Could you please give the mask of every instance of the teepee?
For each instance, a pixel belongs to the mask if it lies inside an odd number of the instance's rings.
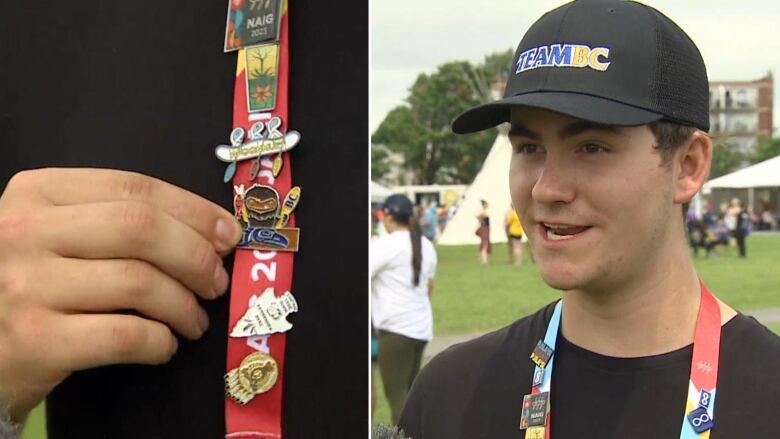
[[[480,240],[475,234],[478,224],[476,217],[481,210],[480,200],[486,200],[488,204],[488,213],[490,218],[491,234],[491,242],[506,242],[506,235],[504,229],[504,218],[511,205],[508,177],[512,148],[507,136],[503,134],[499,134],[485,160],[481,169],[472,183],[465,192],[464,197],[455,215],[451,218],[439,239],[437,244],[448,245],[477,244]]]

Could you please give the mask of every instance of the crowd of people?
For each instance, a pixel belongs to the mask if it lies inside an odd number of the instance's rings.
[[[746,258],[746,238],[755,230],[765,231],[776,230],[777,226],[777,220],[768,202],[762,202],[762,212],[757,215],[738,198],[734,198],[729,202],[721,203],[718,210],[714,210],[708,202],[699,214],[690,209],[685,219],[690,243],[696,257],[700,250],[704,250],[707,257],[717,254],[723,254],[731,247],[737,247],[739,257]]]
[[[423,235],[431,241],[435,242],[443,232],[447,224],[452,219],[458,207],[454,205],[451,206],[441,205],[431,201],[429,204],[421,203],[413,207],[415,215],[418,219],[419,224]],[[373,207],[371,212],[372,226],[372,234],[378,235],[382,235],[386,232],[383,227],[384,210],[382,206]]]

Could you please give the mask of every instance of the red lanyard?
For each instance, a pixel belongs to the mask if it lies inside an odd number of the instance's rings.
[[[721,330],[721,320],[719,304],[703,283],[701,283],[701,301],[695,330],[692,362],[680,439],[709,438],[710,432],[714,426],[714,406],[715,402]],[[550,395],[555,345],[559,330],[563,304],[560,300],[556,306],[550,321],[544,339],[540,340],[531,355],[531,359],[535,364],[531,393],[524,396],[521,414],[520,428],[525,430],[525,439],[551,439],[551,412]]]
[[[694,339],[694,346],[685,412],[682,423],[681,439],[698,438],[709,438],[711,430],[714,426],[714,411],[718,370],[721,329],[721,316],[718,302],[702,282],[701,287],[701,301]]]
[[[268,315],[275,317],[284,310],[288,312],[297,310],[289,290],[292,282],[294,253],[288,251],[260,250],[239,247],[236,251],[232,279],[227,348],[226,398],[225,402],[226,438],[247,438],[260,439],[281,438],[283,380],[286,337],[285,332],[279,332],[269,335],[235,337],[236,333],[252,331],[251,322],[246,327],[240,324],[248,310],[254,306],[275,302],[258,315],[257,326],[273,327],[268,321]],[[294,226],[294,217],[290,217],[294,203],[285,210],[280,199],[244,196],[254,190],[273,194],[274,190],[283,197],[287,194],[284,205],[293,197],[296,203],[299,190],[293,190],[288,153],[255,158],[231,164],[235,170],[232,180],[238,217],[247,215],[246,205],[256,213],[266,208],[268,203],[276,203],[273,207],[286,214],[283,219],[290,226]],[[269,87],[259,86],[247,93],[247,50],[239,50],[235,85],[233,126],[243,128],[247,134],[258,121],[265,121],[270,130],[273,121],[271,116],[280,118],[283,124],[287,125],[288,107],[289,67],[287,1],[281,6],[275,101],[272,111],[264,113],[250,113],[248,99],[260,99],[274,91]],[[276,219],[265,230],[272,234]],[[282,234],[273,238],[283,240],[290,237]],[[276,324],[276,331],[287,331],[290,327],[280,328]],[[248,151],[253,145],[247,143],[244,149]],[[242,143],[243,133],[235,144]],[[257,75],[257,70],[251,70],[250,75]],[[271,63],[263,59],[266,67]],[[257,178],[249,179],[255,173]]]

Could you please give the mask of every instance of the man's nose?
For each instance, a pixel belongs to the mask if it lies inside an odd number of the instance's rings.
[[[564,158],[555,156],[548,154],[542,167],[532,190],[532,199],[537,202],[544,204],[565,203],[570,203],[574,200],[576,193],[576,186],[574,182],[573,174],[566,163]]]

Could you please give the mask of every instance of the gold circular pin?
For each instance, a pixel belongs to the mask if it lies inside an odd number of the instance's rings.
[[[260,352],[254,352],[243,359],[238,369],[238,380],[241,386],[248,392],[254,395],[260,394],[265,392],[272,388],[276,382],[278,377],[278,367],[277,363],[273,357],[267,354]]]

